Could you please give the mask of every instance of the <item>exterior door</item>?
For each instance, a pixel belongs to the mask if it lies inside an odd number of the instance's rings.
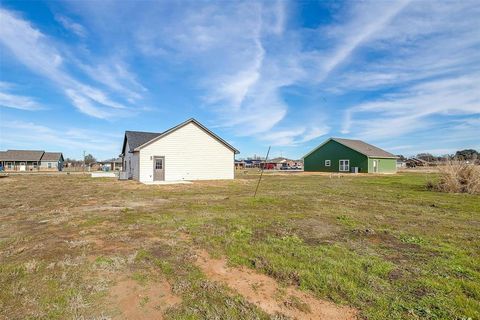
[[[378,172],[378,162],[377,160],[373,160],[373,172],[376,173]]]
[[[25,162],[21,162],[19,168],[20,171],[26,171],[26,164]]]
[[[165,179],[165,158],[163,157],[154,157],[153,166],[153,180],[156,181],[164,181]]]

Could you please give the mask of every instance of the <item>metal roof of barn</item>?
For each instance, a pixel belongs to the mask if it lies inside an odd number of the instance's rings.
[[[360,140],[347,139],[341,138],[330,138],[304,156],[303,159],[330,141],[335,141],[343,145],[364,155],[368,157],[375,158],[375,157],[380,158],[396,158],[398,157],[382,149],[372,145]]]

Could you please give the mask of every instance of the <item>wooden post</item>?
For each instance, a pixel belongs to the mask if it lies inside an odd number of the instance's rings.
[[[265,168],[266,162],[268,158],[271,146],[269,146],[266,157],[264,162],[264,166],[261,169],[261,173],[255,190],[254,197],[255,198],[261,181],[263,174],[263,172]]]

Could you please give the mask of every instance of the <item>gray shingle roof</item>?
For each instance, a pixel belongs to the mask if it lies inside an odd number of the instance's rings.
[[[162,133],[145,132],[137,131],[126,131],[125,134],[126,139],[124,140],[128,141],[129,149],[127,151],[131,152],[136,148],[141,145],[149,141],[162,134]],[[126,148],[124,144],[123,149]],[[123,153],[126,150],[122,150]]]
[[[61,152],[45,152],[41,159],[43,161],[59,161],[63,156]]]
[[[7,150],[7,151],[0,153],[0,161],[40,161],[42,156],[44,153],[44,151],[36,150]]]
[[[397,158],[396,156],[384,150],[372,145],[360,140],[356,140],[339,138],[333,138],[331,139],[348,147],[369,157],[392,158]]]

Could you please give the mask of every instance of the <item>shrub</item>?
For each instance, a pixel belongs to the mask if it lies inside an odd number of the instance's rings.
[[[480,194],[480,167],[476,165],[467,163],[463,161],[451,160],[444,165],[438,167],[440,175],[438,182],[429,182],[426,186],[430,189],[444,192],[459,193]]]

